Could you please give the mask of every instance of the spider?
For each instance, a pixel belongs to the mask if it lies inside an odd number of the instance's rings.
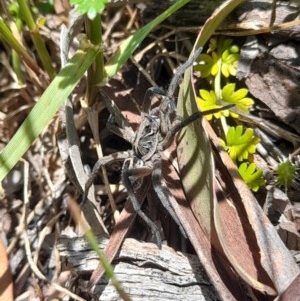
[[[141,122],[135,133],[128,121],[122,114],[112,101],[103,93],[101,93],[105,101],[107,107],[111,114],[107,126],[111,131],[125,139],[132,145],[132,149],[127,151],[114,153],[103,157],[98,160],[94,166],[91,174],[85,185],[83,200],[87,199],[88,191],[97,176],[99,169],[104,165],[109,164],[115,161],[123,161],[122,172],[121,171],[122,180],[134,209],[138,215],[150,229],[158,247],[161,247],[162,242],[159,230],[155,223],[141,210],[141,206],[136,196],[135,192],[141,185],[141,180],[147,176],[151,176],[153,188],[161,202],[178,226],[184,237],[187,238],[185,231],[173,208],[170,203],[167,190],[161,185],[162,173],[162,164],[160,152],[168,148],[171,144],[174,136],[180,129],[199,118],[205,114],[212,114],[217,110],[210,110],[202,113],[198,111],[185,119],[176,116],[176,112],[174,94],[180,79],[183,74],[196,60],[200,54],[202,49],[200,47],[191,58],[179,67],[175,75],[172,79],[167,92],[157,87],[153,87],[147,90],[142,107]],[[161,104],[155,108],[151,109],[151,100],[154,95],[161,95],[162,99]]]

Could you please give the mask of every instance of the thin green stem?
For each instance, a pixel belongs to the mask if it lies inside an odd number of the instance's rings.
[[[91,67],[90,67],[88,71],[87,84],[87,97],[88,106],[90,106],[94,103],[96,92],[97,87],[106,77],[104,69],[104,62],[103,51],[100,51]],[[86,30],[87,36],[91,43],[98,46],[102,47],[103,44],[102,37],[101,19],[100,14],[96,14],[98,15],[91,21],[87,16],[85,20]]]
[[[15,2],[14,4],[9,6],[9,12],[10,13],[6,12],[8,16],[9,14],[13,17],[9,19],[9,27],[12,32],[14,36],[19,36],[20,38],[20,31],[21,33],[23,27],[23,23],[20,17],[19,7]],[[13,70],[14,70],[18,80],[18,83],[22,85],[24,83],[24,79],[22,71],[22,62],[20,57],[17,52],[13,49],[12,50],[12,64]],[[21,38],[18,39],[21,41]]]
[[[14,50],[12,50],[12,64],[13,70],[14,70],[18,80],[19,85],[24,83],[24,79],[22,71],[22,62],[20,57],[16,51]],[[18,34],[22,29],[22,23],[20,19],[18,19],[16,23],[12,22],[11,21],[11,26],[10,26],[13,32],[16,31]]]
[[[100,262],[103,267],[106,276],[108,280],[110,280],[115,289],[117,290],[122,299],[126,301],[130,301],[131,299],[130,298],[123,289],[121,285],[115,276],[114,272],[110,264],[106,258],[104,254],[99,248],[96,237],[93,233],[86,221],[81,216],[81,211],[79,207],[75,202],[71,200],[68,202],[68,206],[75,221],[83,230],[86,238],[91,247],[96,253],[98,256]]]
[[[229,127],[228,126],[227,121],[225,116],[221,116],[220,119],[222,127],[224,134],[225,138],[226,137],[228,130]]]
[[[0,20],[0,34],[8,45],[18,53],[19,55],[24,61],[35,73],[39,75],[41,73],[41,69],[38,67],[36,63],[31,57],[27,51],[19,42],[14,36],[1,17]]]
[[[52,80],[55,77],[56,73],[54,67],[52,66],[52,62],[44,41],[40,35],[38,26],[34,20],[32,16],[31,12],[26,0],[17,0],[22,16],[30,31],[30,34],[36,50],[46,71],[49,75]]]
[[[216,94],[218,100],[221,99],[221,74],[222,60],[223,59],[219,58],[217,63],[218,65],[218,71],[214,79],[214,90]]]
[[[18,82],[20,85],[24,84],[24,79],[21,68],[21,59],[17,52],[13,50],[12,53],[12,66],[15,73],[17,77],[18,81]]]
[[[124,291],[120,283],[117,279],[112,268],[112,267],[106,258],[103,252],[99,249],[98,245],[97,240],[91,229],[89,229],[85,231],[85,236],[92,249],[97,253],[99,260],[105,271],[106,278],[110,280],[112,284],[118,292],[122,299],[126,301],[130,301],[131,300],[127,293]]]
[[[222,94],[221,83],[221,79],[222,71],[221,73],[222,64],[222,60],[220,56],[219,55],[218,64],[218,71],[215,77],[214,82],[214,90],[216,94],[218,100],[222,100]],[[224,116],[221,116],[220,119],[223,130],[225,137],[228,131],[228,127],[226,119]]]
[[[87,107],[93,106],[98,87],[104,80],[105,76],[104,69],[104,64],[103,51],[100,51],[88,71],[87,84],[86,99],[86,103]],[[103,41],[102,40],[101,19],[98,13],[95,18],[91,20],[86,16],[85,22],[86,28],[87,36],[91,43],[100,47],[101,50]],[[88,111],[87,117],[91,127],[95,141],[97,152],[99,158],[103,157],[103,154],[101,146],[98,125],[98,113],[94,115],[93,111]],[[104,183],[109,200],[114,213],[117,213],[116,205],[111,191],[107,174],[105,167],[101,168]]]

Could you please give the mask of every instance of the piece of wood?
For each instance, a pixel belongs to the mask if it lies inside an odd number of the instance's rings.
[[[300,28],[299,21],[295,22],[299,14],[299,7],[290,1],[276,1],[276,5],[274,15],[272,15],[272,10],[273,0],[262,0],[258,1],[252,0],[247,0],[235,10],[230,15],[222,25],[219,32],[225,32],[229,35],[234,35],[247,36],[262,33],[271,33],[272,40],[279,39],[287,40],[291,37],[296,40],[300,40],[299,29]],[[283,23],[285,26],[281,27]],[[269,25],[273,26],[271,29]],[[274,20],[272,25],[272,19]],[[288,23],[293,22],[295,23]]]
[[[129,238],[124,241],[123,246],[114,261],[116,265],[114,271],[115,275],[122,285],[125,290],[133,300],[160,300],[165,301],[170,300],[213,301],[220,300],[217,293],[212,285],[196,255],[192,255],[176,252],[171,248],[163,245],[161,251],[155,244],[140,242]],[[90,248],[86,241],[82,238],[65,238],[59,240],[58,247],[61,257],[62,255],[71,267],[80,275],[90,273],[98,264],[97,255]],[[121,300],[113,286],[103,278],[97,285],[94,292],[99,300]],[[98,245],[103,250],[105,242],[103,241]],[[82,286],[86,285],[83,281]]]

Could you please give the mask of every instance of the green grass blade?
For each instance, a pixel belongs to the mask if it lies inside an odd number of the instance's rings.
[[[118,71],[125,63],[146,36],[157,26],[167,18],[191,0],[178,0],[174,4],[161,14],[153,20],[124,41],[120,46],[119,50],[117,52],[109,61],[106,65],[105,70],[108,77],[110,78],[115,75]]]
[[[42,131],[49,123],[60,107],[75,87],[94,60],[99,50],[95,47],[89,47],[84,51],[79,49],[70,61],[59,73],[50,84],[23,123],[9,142],[7,146],[3,150],[0,155],[0,180],[1,182],[4,178],[29,148],[34,141]]]

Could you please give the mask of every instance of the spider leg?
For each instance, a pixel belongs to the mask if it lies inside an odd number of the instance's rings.
[[[86,200],[88,195],[89,189],[95,180],[101,167],[115,161],[123,161],[128,158],[132,155],[132,151],[126,151],[124,152],[119,152],[100,158],[96,163],[93,168],[92,172],[87,181],[85,184],[85,187],[82,200],[82,204]]]
[[[105,102],[106,107],[109,111],[111,115],[110,116],[107,125],[108,129],[112,131],[112,132],[128,141],[128,142],[133,143],[134,138],[135,134],[129,122],[123,115],[119,109],[116,105],[105,92],[101,90],[100,93]]]
[[[180,79],[186,70],[196,61],[200,54],[202,50],[201,46],[195,52],[191,58],[178,68],[170,83],[168,90],[164,93],[164,97],[159,108],[159,114],[161,122],[161,132],[163,135],[167,135],[172,123],[176,116],[176,102],[174,96],[175,91],[178,85]]]
[[[165,96],[166,94],[166,93],[162,88],[158,87],[152,87],[148,89],[147,90],[144,97],[142,108],[142,113],[145,114],[149,113],[150,112],[151,104],[152,97],[155,95],[160,95]]]
[[[182,234],[187,239],[187,235],[183,227],[174,210],[169,201],[168,195],[167,194],[162,186],[161,179],[162,168],[161,159],[159,155],[160,154],[157,154],[153,156],[152,160],[153,164],[152,179],[153,187],[162,204],[171,216],[178,226]]]
[[[169,99],[172,99],[179,82],[180,79],[186,70],[193,65],[193,64],[198,58],[202,51],[203,47],[198,47],[200,48],[196,49],[192,57],[191,57],[182,65],[177,69],[175,74],[172,79],[168,89],[167,94],[166,94]]]
[[[122,128],[117,125],[115,119],[116,118],[112,115],[110,115],[106,125],[108,130],[120,137],[124,139],[133,145],[135,134],[132,128],[131,127],[127,128],[127,127]]]
[[[139,216],[145,223],[150,229],[158,247],[161,248],[162,241],[161,238],[158,227],[154,224],[152,220],[141,210],[141,206],[139,201],[137,200],[132,183],[130,179],[130,177],[139,175],[141,178],[141,176],[145,176],[151,173],[151,169],[150,168],[145,166],[139,167],[131,167],[131,160],[125,160],[124,165],[123,163],[122,177],[123,183],[126,188],[134,209]]]
[[[177,116],[177,122],[173,126],[168,132],[164,139],[161,143],[160,146],[161,150],[163,150],[167,148],[171,145],[174,135],[183,128],[188,125],[203,117],[205,115],[213,114],[218,112],[222,110],[226,110],[231,108],[234,107],[234,104],[230,104],[222,107],[205,111],[201,112],[202,111],[198,111],[191,115],[185,118],[180,118],[182,117]]]
[[[203,48],[199,47],[194,53],[193,56],[177,69],[176,73],[172,79],[167,92],[166,92],[162,89],[158,87],[153,87],[148,89],[145,95],[144,99],[143,108],[143,112],[148,112],[150,108],[151,104],[151,97],[156,94],[166,96],[166,101],[170,102],[171,99],[173,99],[173,96],[178,85],[178,83],[180,79],[184,73],[197,59],[201,53]]]

